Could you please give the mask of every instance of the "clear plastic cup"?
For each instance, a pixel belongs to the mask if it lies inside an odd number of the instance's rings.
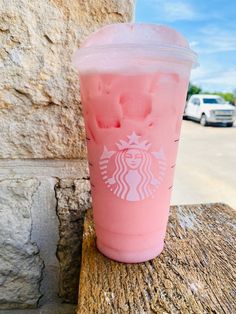
[[[190,49],[187,41],[183,36],[174,30],[164,26],[145,24],[114,24],[105,27],[92,34],[76,53],[74,57],[74,62],[79,74],[82,105],[87,137],[88,156],[90,172],[94,218],[98,249],[105,255],[115,260],[128,263],[142,262],[152,259],[160,254],[163,249],[169,210],[171,193],[182,118],[191,68],[196,64],[196,54]]]

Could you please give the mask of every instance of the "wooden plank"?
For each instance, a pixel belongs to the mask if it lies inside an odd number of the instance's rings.
[[[78,314],[127,313],[137,314],[150,313],[236,313],[236,253],[235,249],[236,237],[236,212],[225,204],[214,204],[179,206],[172,207],[168,227],[165,249],[159,257],[149,262],[137,264],[124,264],[109,260],[97,251],[95,243],[95,236],[92,218],[92,210],[88,211],[85,222],[82,255],[82,262],[79,293]]]

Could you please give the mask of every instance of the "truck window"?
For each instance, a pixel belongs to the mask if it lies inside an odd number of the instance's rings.
[[[192,104],[196,105],[200,105],[200,100],[197,98],[193,98],[191,102]]]
[[[220,98],[203,98],[203,103],[206,104],[225,104],[225,100],[224,102],[223,98],[219,97]]]

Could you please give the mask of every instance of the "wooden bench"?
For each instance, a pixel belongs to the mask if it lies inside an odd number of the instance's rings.
[[[151,313],[226,313],[236,314],[236,211],[226,205],[217,203],[218,204],[175,206],[171,207],[165,248],[162,254],[154,260],[145,263],[135,264],[124,264],[109,260],[97,251],[95,243],[95,235],[91,209],[87,213],[84,228],[78,309],[76,314],[89,314],[130,313],[134,314]]]

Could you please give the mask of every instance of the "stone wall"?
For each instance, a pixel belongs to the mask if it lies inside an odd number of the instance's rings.
[[[39,255],[39,246],[31,240],[32,226],[32,215],[31,211],[33,194],[37,191],[39,184],[37,179],[22,179],[6,179],[0,180],[0,202],[1,206],[0,211],[1,215],[0,224],[0,269],[1,273],[0,282],[0,309],[5,309],[15,307],[23,308],[33,306],[37,301],[41,295],[39,289],[40,281],[42,278],[43,260]]]
[[[59,220],[59,238],[57,250],[57,255],[60,266],[59,289],[59,293],[63,300],[67,302],[77,300],[78,295],[77,290],[80,270],[81,254],[77,253],[81,251],[84,215],[86,210],[91,207],[90,184],[88,178],[87,178],[73,180],[69,179],[61,179],[56,186],[57,209],[57,213]]]
[[[0,309],[15,308],[33,308],[40,304],[55,302],[58,292],[65,301],[73,303],[76,299],[79,270],[83,213],[90,205],[89,177],[87,168],[84,130],[77,77],[71,66],[71,55],[85,37],[100,26],[111,23],[128,21],[132,19],[134,7],[133,0],[41,0],[2,0],[0,4],[0,131],[0,300]]]

